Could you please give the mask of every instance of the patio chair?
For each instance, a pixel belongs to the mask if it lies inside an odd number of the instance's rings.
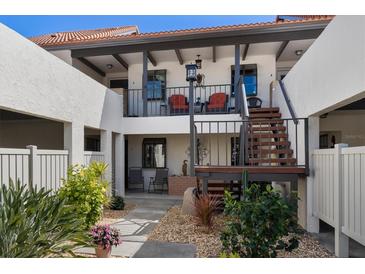
[[[168,168],[165,168],[161,169],[156,169],[156,174],[154,178],[151,178],[149,185],[148,192],[152,192],[151,189],[153,186],[153,192],[160,191],[158,192],[163,192],[165,189],[167,192],[168,182]],[[167,186],[166,187],[166,188],[163,187]]]
[[[226,113],[227,111],[227,109],[228,95],[222,92],[217,92],[219,93],[215,93],[209,97],[209,101],[206,104],[206,112],[211,113],[216,113],[214,112],[222,113]]]
[[[247,97],[248,108],[261,108],[262,102],[262,100],[260,98],[256,97],[249,97],[248,99]]]
[[[168,101],[170,110],[170,114],[187,114],[189,111],[189,107],[187,99],[184,95],[174,95],[170,96]]]
[[[129,167],[128,186],[128,190],[135,190],[144,191],[144,178],[142,174],[142,168],[138,167],[131,167],[130,169]]]

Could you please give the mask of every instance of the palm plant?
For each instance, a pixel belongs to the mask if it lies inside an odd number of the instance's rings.
[[[90,239],[87,234],[82,228],[82,220],[80,221],[77,214],[65,204],[65,199],[51,193],[43,188],[39,190],[35,189],[29,189],[18,182],[15,184],[11,181],[8,187],[4,184],[0,188],[0,257],[17,258],[21,257],[25,258],[36,257],[53,257],[76,256],[73,251],[77,247],[90,246]]]
[[[195,211],[199,224],[200,224],[207,227],[207,228],[211,228],[213,225],[213,218],[220,204],[220,200],[215,196],[212,196],[208,194],[200,194],[195,200]]]

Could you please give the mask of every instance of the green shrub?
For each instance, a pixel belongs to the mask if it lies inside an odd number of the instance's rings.
[[[44,189],[29,191],[25,186],[21,186],[19,182],[15,184],[11,182],[8,187],[2,185],[0,192],[0,257],[14,258],[47,257],[52,257],[75,256],[72,250],[78,247],[89,246],[89,238],[86,232],[82,228],[78,215],[65,204],[65,200],[56,195],[52,195]]]
[[[124,200],[123,197],[119,196],[115,196],[111,198],[110,207],[110,209],[115,210],[123,210],[125,206]]]
[[[298,247],[297,233],[299,232],[296,215],[296,196],[289,202],[280,197],[279,193],[273,190],[271,186],[267,186],[263,192],[259,186],[254,184],[246,190],[243,201],[235,201],[227,191],[225,194],[225,212],[230,218],[226,225],[226,229],[222,232],[221,237],[224,254],[237,254],[241,257],[277,257],[277,250],[285,250],[290,251]],[[283,239],[284,235],[288,238],[284,241]]]
[[[69,205],[74,205],[75,209],[84,223],[84,228],[89,228],[101,219],[103,207],[108,201],[107,194],[107,186],[108,184],[102,177],[108,167],[105,163],[97,162],[92,162],[88,167],[80,166],[73,166],[69,168],[67,180],[65,180],[63,186],[60,188],[59,193],[60,197],[66,198]]]

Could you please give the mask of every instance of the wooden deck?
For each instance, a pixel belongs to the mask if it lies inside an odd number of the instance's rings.
[[[196,166],[195,169],[196,176],[202,178],[211,179],[234,180],[241,180],[243,171],[248,171],[248,180],[267,181],[292,181],[297,179],[302,176],[306,176],[306,169],[303,167],[277,166]]]

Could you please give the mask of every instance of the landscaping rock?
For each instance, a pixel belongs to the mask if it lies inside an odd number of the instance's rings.
[[[195,201],[195,195],[194,193],[196,188],[192,187],[188,187],[184,193],[184,195],[183,202],[181,211],[182,213],[183,214],[195,216],[195,205],[194,207]]]

